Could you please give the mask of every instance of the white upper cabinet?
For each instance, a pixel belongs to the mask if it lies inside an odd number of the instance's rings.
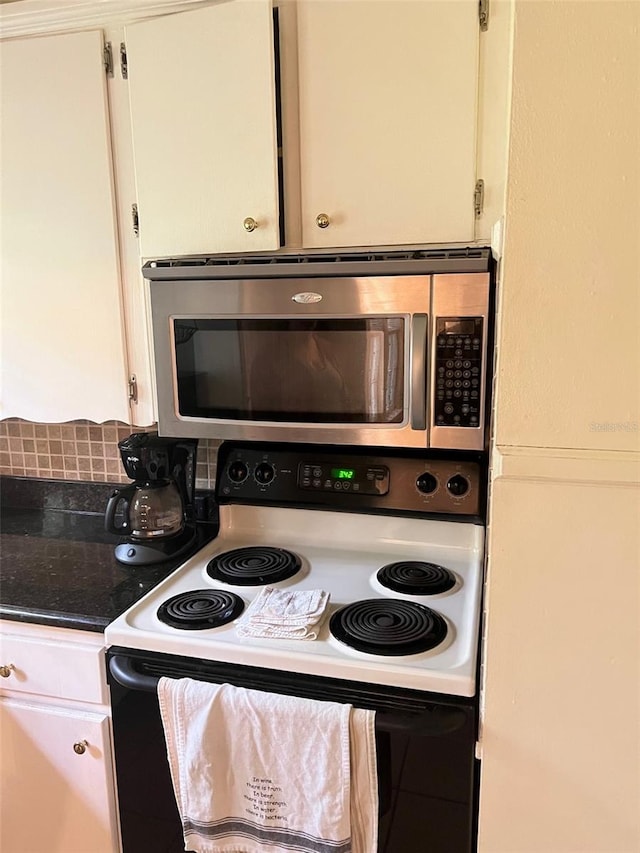
[[[237,0],[191,4],[186,0],[106,3],[95,0],[66,4],[42,1],[4,4],[0,15],[1,143],[2,400],[0,418],[19,417],[39,422],[120,420],[142,426],[155,420],[148,334],[148,289],[139,271],[146,259],[185,255],[264,252],[273,250],[462,243],[488,237],[493,218],[474,216],[477,161],[488,171],[488,208],[495,219],[502,195],[490,163],[493,150],[504,150],[483,137],[502,127],[501,106],[485,116],[487,100],[507,103],[504,89],[488,88],[491,66],[484,38],[484,80],[479,79],[478,0]],[[112,42],[114,75],[107,77],[103,64],[103,37]],[[137,376],[138,402],[128,402],[128,376]],[[477,142],[478,90],[484,93],[481,139]],[[126,75],[119,68],[120,42],[127,46]],[[130,218],[136,205],[140,234],[136,238]]]
[[[354,246],[468,241],[474,239],[474,191],[476,179],[476,129],[479,25],[477,0],[377,0],[371,3],[360,0],[301,0],[298,7],[299,108],[302,242],[305,247]]]
[[[1,145],[2,399],[0,417],[20,417],[41,422],[60,422],[80,418],[100,422],[112,419],[129,420],[110,139],[101,32],[91,31],[63,35],[6,41],[0,45],[1,99]]]
[[[273,16],[270,0],[243,0],[148,20],[126,27],[126,38],[141,251],[143,258],[187,254],[272,250],[280,247]]]

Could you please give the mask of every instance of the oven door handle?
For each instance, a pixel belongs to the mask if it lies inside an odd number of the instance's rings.
[[[383,710],[376,710],[376,727],[377,731],[392,732],[408,735],[433,736],[440,736],[454,733],[464,727],[467,723],[468,716],[463,709],[432,703],[430,707],[421,713],[405,714],[397,714]],[[156,693],[159,677],[142,674],[136,670],[130,658],[120,655],[112,655],[109,659],[109,668],[112,676],[121,686],[132,690]]]
[[[159,678],[154,676],[145,675],[136,671],[130,659],[124,656],[118,655],[114,655],[109,660],[109,667],[111,674],[117,683],[124,687],[132,690],[156,693],[159,680]]]

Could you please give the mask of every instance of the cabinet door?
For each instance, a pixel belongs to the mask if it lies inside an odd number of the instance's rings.
[[[266,0],[251,0],[213,6],[127,26],[126,35],[141,251],[144,257],[221,252],[243,252],[278,248],[279,240],[278,185],[273,26],[271,4]],[[243,223],[248,217],[258,223],[254,231],[246,230]]]
[[[298,52],[299,56],[301,191],[303,245],[310,247],[430,243],[471,240],[474,236],[473,198],[475,183],[477,77],[478,73],[478,0],[443,2],[436,0],[341,0],[337,2],[302,0],[298,10]],[[316,218],[322,213],[329,217],[329,227],[319,228]]]
[[[0,47],[1,79],[1,169],[2,375],[3,397],[0,417],[20,417],[41,422],[60,422],[77,419],[129,421],[124,350],[105,73],[102,61],[102,35],[96,31],[4,42]]]
[[[0,699],[1,767],[1,797],[0,848],[8,853],[41,853],[115,853],[119,848],[108,718],[103,714],[72,711],[61,708],[33,705],[9,699]],[[74,745],[83,750],[81,754],[74,752]]]

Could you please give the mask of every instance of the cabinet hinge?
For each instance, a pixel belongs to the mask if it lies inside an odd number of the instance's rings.
[[[120,42],[120,65],[121,75],[123,79],[128,79],[128,72],[127,57],[126,46],[124,42]]]
[[[131,209],[133,230],[135,236],[138,237],[139,235],[139,221],[138,208],[137,204],[133,204]]]
[[[103,49],[103,62],[106,74],[110,77],[113,77],[113,61],[112,46],[110,42],[105,42]]]
[[[137,381],[136,376],[132,374],[128,381],[128,398],[131,403],[137,404],[138,400],[138,394]]]
[[[489,0],[479,0],[478,10],[479,18],[479,22],[480,30],[484,32],[488,30],[489,20]]]
[[[474,207],[475,217],[478,218],[482,215],[484,203],[484,181],[481,179],[476,182],[474,193]]]
[[[482,760],[482,741],[478,740],[475,744],[475,758],[478,760]]]

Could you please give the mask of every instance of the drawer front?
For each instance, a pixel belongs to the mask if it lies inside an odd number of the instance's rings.
[[[82,643],[68,643],[45,639],[32,639],[3,633],[0,638],[0,693],[14,692],[55,697],[102,704],[108,702],[102,646]]]

